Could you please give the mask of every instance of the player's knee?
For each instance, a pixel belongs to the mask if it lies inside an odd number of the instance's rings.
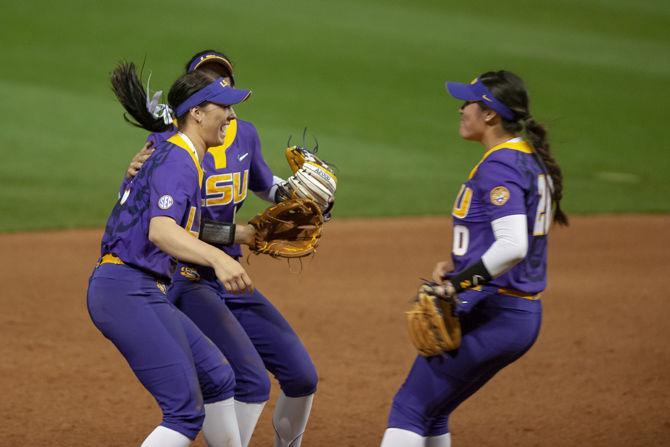
[[[285,377],[279,378],[280,387],[287,397],[303,397],[315,393],[317,388],[318,381],[318,377],[316,369],[311,361],[305,363],[303,367],[293,372]]]
[[[392,404],[388,420],[388,428],[397,428],[413,432],[423,436],[427,436],[429,429],[429,425],[423,412],[422,409],[416,407],[401,399],[399,399],[397,395]]]
[[[193,440],[201,429],[204,419],[204,402],[198,379],[191,369],[181,364],[175,364],[156,368],[134,369],[139,380],[152,394],[156,399],[163,413],[163,420],[162,425],[183,434]]]
[[[235,399],[242,402],[251,403],[265,402],[269,399],[271,383],[267,373],[264,368],[259,370],[248,371],[243,374],[239,374],[236,378]]]
[[[235,392],[236,384],[234,373],[230,365],[226,363],[218,364],[214,369],[208,371],[207,380],[201,380],[201,388],[205,404],[206,403],[212,403],[227,399],[234,396]]]
[[[201,430],[204,422],[205,416],[204,406],[200,403],[199,405],[194,405],[182,408],[177,412],[169,414],[164,414],[162,425],[178,432],[193,440]]]

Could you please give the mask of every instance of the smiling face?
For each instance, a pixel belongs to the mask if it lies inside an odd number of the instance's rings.
[[[234,110],[231,106],[223,106],[211,103],[206,105],[197,107],[198,110],[196,119],[198,123],[198,132],[208,148],[222,145],[225,137],[226,131],[231,120],[236,118]]]

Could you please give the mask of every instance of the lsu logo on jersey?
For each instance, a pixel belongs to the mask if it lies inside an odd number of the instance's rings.
[[[245,200],[247,196],[247,192],[249,175],[249,170],[247,169],[242,172],[225,173],[212,175],[207,178],[205,184],[205,193],[204,206],[210,207],[213,206],[224,206],[232,203],[236,204]]]
[[[502,186],[497,186],[490,191],[490,201],[493,205],[500,206],[504,205],[509,200],[510,196],[510,191],[506,187]]]
[[[198,209],[193,205],[189,210],[189,212],[186,224],[184,227],[190,234],[196,238],[200,237],[199,236],[199,216]],[[196,229],[196,220],[198,224]],[[195,218],[198,217],[198,219]]]
[[[458,218],[463,219],[467,216],[472,201],[473,191],[472,189],[463,184],[457,196],[453,206],[452,213],[453,216]]]

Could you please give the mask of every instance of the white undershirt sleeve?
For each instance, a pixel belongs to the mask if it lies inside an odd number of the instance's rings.
[[[254,191],[254,194],[263,200],[274,204],[275,194],[277,190],[277,186],[285,182],[285,180],[277,176],[273,176],[273,181],[271,187],[265,190],[259,191]]]
[[[506,216],[495,220],[491,222],[495,238],[495,242],[489,248],[482,257],[482,261],[487,270],[493,278],[503,274],[525,258],[528,248],[527,219],[525,215],[519,214]]]

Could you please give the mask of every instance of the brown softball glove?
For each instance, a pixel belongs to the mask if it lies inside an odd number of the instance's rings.
[[[409,334],[411,340],[422,356],[434,356],[459,348],[461,340],[461,326],[458,317],[454,314],[457,298],[452,286],[439,284],[434,282],[425,282],[419,289],[417,296],[411,309],[406,312]]]
[[[313,200],[302,198],[295,198],[285,200],[268,208],[251,219],[248,223],[255,228],[254,238],[249,247],[252,252],[259,254],[267,254],[274,257],[289,258],[297,258],[307,256],[314,253],[319,241],[324,220],[320,207]]]

